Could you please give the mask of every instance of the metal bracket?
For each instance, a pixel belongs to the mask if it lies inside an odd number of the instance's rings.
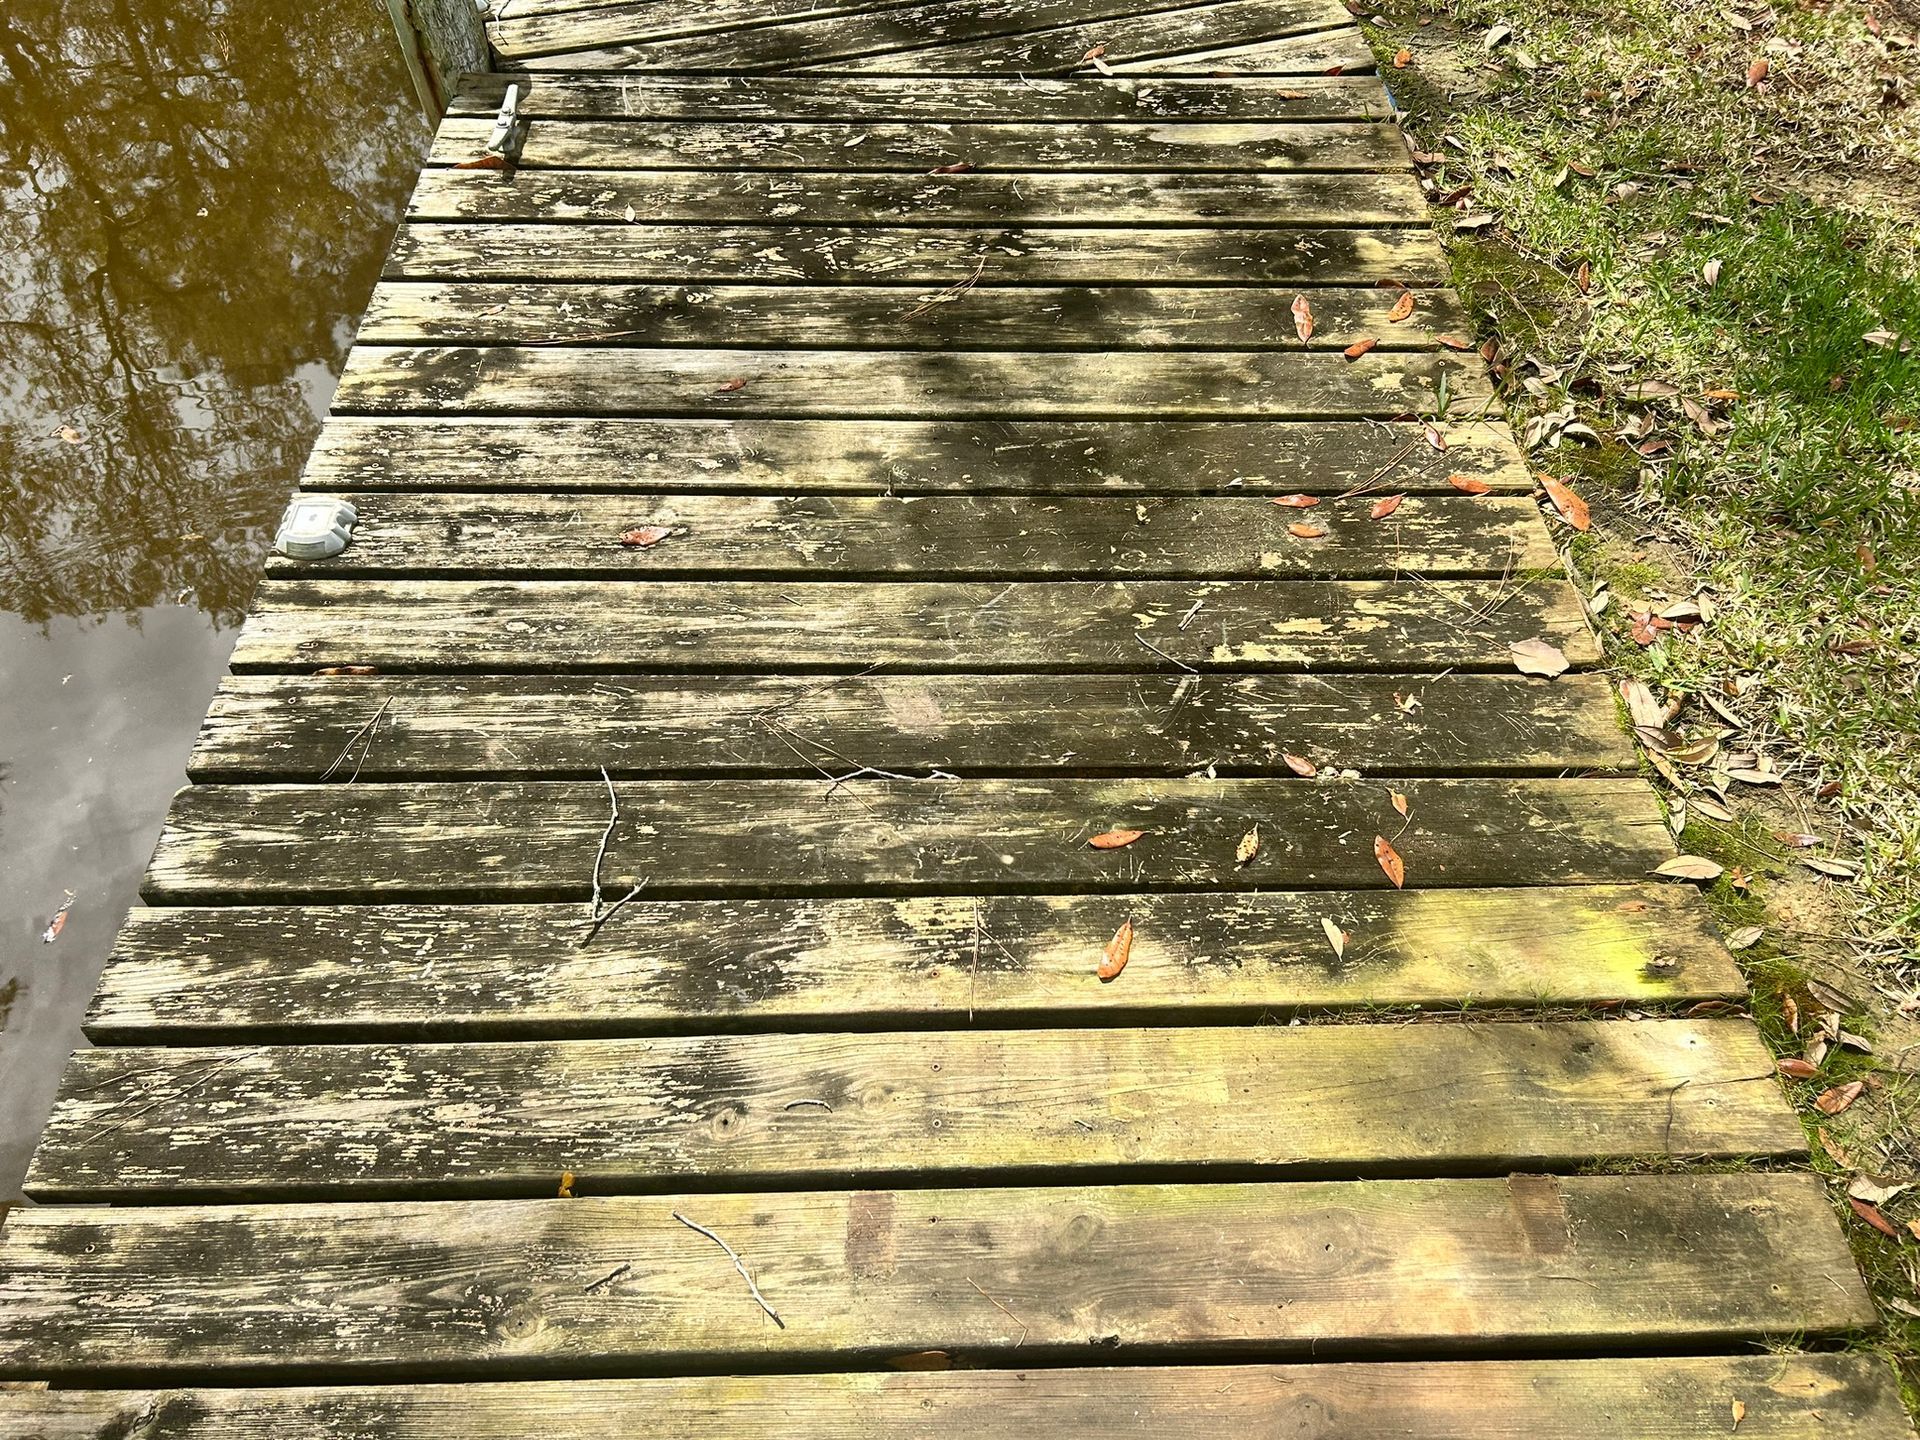
[[[520,95],[520,89],[518,83],[509,85],[486,144],[485,151],[505,155],[509,155],[518,119],[517,111]]]

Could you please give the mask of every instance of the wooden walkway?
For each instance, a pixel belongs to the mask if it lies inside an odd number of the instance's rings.
[[[1647,879],[1672,848],[1619,727],[1593,642],[1483,371],[1361,37],[1334,0],[646,0],[597,6],[532,0],[492,31],[524,90],[515,164],[477,166],[506,78],[470,81],[437,139],[305,481],[360,508],[355,542],[333,562],[273,561],[97,1001],[29,1182],[0,1242],[0,1374],[52,1385],[0,1395],[0,1433],[64,1439],[915,1436],[1892,1437],[1908,1434],[1888,1373],[1836,1344],[1875,1318],[1726,954],[1695,894]],[[1551,682],[1516,672],[1513,644],[1560,647],[1575,671]]]

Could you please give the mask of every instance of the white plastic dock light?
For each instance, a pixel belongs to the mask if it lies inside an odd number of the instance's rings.
[[[291,558],[309,560],[329,558],[342,552],[350,540],[357,513],[351,504],[333,497],[303,496],[292,500],[284,513],[275,537],[275,546],[280,553]]]

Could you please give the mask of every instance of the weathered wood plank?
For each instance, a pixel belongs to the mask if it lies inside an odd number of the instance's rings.
[[[631,19],[591,25],[585,15],[563,43],[569,48],[542,56],[516,55],[511,63],[530,70],[622,69],[736,73],[793,69],[804,64],[845,71],[849,57],[892,53],[895,73],[968,73],[935,52],[923,60],[914,53],[944,43],[999,35],[1011,48],[1026,31],[1056,36],[1103,19],[1117,37],[1110,49],[1120,57],[1157,53],[1191,42],[1196,27],[1177,23],[1178,12],[1159,11],[1154,0],[927,0],[868,13],[833,14],[771,26],[648,42],[633,33]],[[1353,23],[1351,15],[1332,0],[1232,0],[1205,8],[1212,21],[1200,29],[1217,34],[1216,44]],[[1079,68],[1088,41],[1056,73]]]
[[[1544,636],[1582,666],[1599,658],[1579,597],[1565,581],[1227,581],[1045,582],[624,581],[284,580],[263,585],[232,657],[235,671],[353,665],[449,671],[612,668],[656,671],[846,672],[884,665],[892,670],[1171,672],[1177,670],[1367,670],[1399,673],[1426,668],[1512,670],[1511,643]]]
[[[923,176],[937,167],[967,162],[982,171],[1302,172],[1405,171],[1409,161],[1397,128],[1376,122],[1270,123],[1037,123],[990,121],[944,125],[855,121],[805,122],[552,120],[531,122],[516,159],[520,168],[662,171],[901,172]],[[448,119],[436,135],[428,164],[453,165],[471,161],[483,152],[491,125],[479,119]]]
[[[478,1378],[619,1368],[738,1369],[769,1361],[859,1363],[933,1350],[1018,1364],[1023,1357],[1091,1360],[1117,1346],[1123,1354],[1339,1356],[1393,1344],[1400,1354],[1713,1345],[1841,1334],[1877,1323],[1817,1176],[1782,1174],[1693,1175],[742,1195],[277,1207],[24,1209],[11,1216],[0,1246],[0,1373],[138,1379],[256,1371],[276,1378],[434,1371]],[[728,1258],[677,1213],[731,1242],[784,1322],[779,1328],[755,1305]]]
[[[579,418],[500,419],[451,416],[427,418],[333,418],[321,431],[303,477],[308,488],[424,490],[548,489],[560,475],[569,490],[742,493],[989,494],[1247,494],[1453,493],[1446,476],[1464,470],[1500,492],[1530,493],[1536,485],[1504,423],[1481,419],[1437,430],[1448,448],[1436,451],[1420,425],[1352,422],[1188,422],[916,421]]]
[[[905,892],[1306,888],[1383,888],[1371,837],[1391,833],[1416,888],[1634,881],[1674,852],[1650,789],[1638,780],[1405,780],[1411,818],[1402,824],[1383,785],[1268,779],[1173,780],[761,781],[619,783],[620,819],[605,843],[601,882],[617,895],[644,878],[652,896]],[[599,782],[487,782],[388,785],[200,786],[176,795],[142,891],[155,904],[354,898],[586,899],[608,820],[608,792]],[[1149,832],[1125,850],[1095,850],[1088,838],[1121,827]],[[1234,858],[1241,839],[1258,825],[1260,852],[1245,865]]]
[[[879,899],[634,902],[584,948],[581,905],[142,908],[130,913],[91,1005],[86,1034],[97,1044],[251,1040],[512,1038],[744,1030],[909,1028],[1046,1023],[1249,1022],[1314,1011],[1391,1006],[1526,1006],[1625,1002],[1642,1005],[1745,999],[1745,986],[1698,896],[1688,889],[1643,885],[1524,890]],[[1123,985],[1098,983],[1090,963],[1123,914],[1136,928]],[[1342,955],[1332,952],[1320,920],[1332,919],[1347,935]]]
[[[1353,361],[1325,351],[1152,352],[820,351],[416,346],[361,345],[349,354],[332,402],[337,413],[422,413],[813,416],[870,418],[997,417],[1394,418],[1432,412],[1443,393],[1453,416],[1464,419],[1485,408],[1492,394],[1479,358],[1424,352],[1371,353]]]
[[[551,1194],[561,1170],[604,1192],[716,1185],[774,1187],[1028,1177],[1058,1184],[1145,1170],[1215,1178],[1317,1174],[1463,1175],[1553,1168],[1644,1156],[1781,1157],[1805,1153],[1805,1132],[1782,1094],[1767,1044],[1749,1021],[1667,1020],[1066,1029],[648,1037],[531,1042],[86,1049],[72,1055],[25,1185],[42,1202],[265,1195],[287,1198]],[[1104,936],[1088,935],[1082,962],[1090,985]]]
[[[690,283],[740,281],[823,285],[858,284],[954,286],[957,296],[973,285],[1147,284],[1156,285],[1310,283],[1314,286],[1395,283],[1422,288],[1446,282],[1444,259],[1431,233],[1405,229],[1118,229],[1100,226],[1008,228],[914,227],[551,225],[421,223],[400,230],[387,263],[387,279]]]
[[[644,347],[998,350],[1301,349],[1291,311],[1296,292],[1268,288],[1082,287],[972,287],[961,294],[880,286],[701,285],[485,284],[388,281],[376,287],[359,329],[360,344],[557,344]],[[1314,290],[1311,299],[1317,326],[1306,348],[1338,351],[1363,338],[1377,339],[1381,351],[1431,348],[1441,333],[1459,337],[1471,332],[1465,311],[1451,291],[1421,291],[1415,314],[1402,324],[1386,319],[1397,292],[1376,288]]]
[[[929,1434],[1100,1440],[1138,1431],[1180,1437],[1262,1434],[1281,1418],[1298,1418],[1330,1435],[1436,1440],[1725,1440],[1732,1396],[1746,1407],[1739,1440],[1910,1440],[1892,1371],[1877,1355],[1831,1353],[1640,1359],[1259,1365],[742,1377],[237,1390],[52,1391],[0,1396],[0,1422],[43,1440],[116,1440],[148,1434],[179,1440],[442,1440],[561,1433],[582,1440],[629,1440],[636,1434],[670,1434],[676,1440],[791,1440],[797,1416],[816,1440],[917,1440]]]
[[[1150,75],[1162,80],[1178,76],[1205,77],[1214,81],[1260,77],[1355,76],[1373,72],[1377,65],[1361,29],[1350,23],[1329,29],[1277,39],[1254,39],[1231,44],[1225,36],[1213,37],[1204,48],[1187,49],[1143,59],[1108,61],[1117,76]]]
[[[228,677],[215,697],[188,768],[195,781],[290,780],[358,773],[366,781],[503,774],[545,778],[593,778],[602,766],[621,778],[729,775],[767,778],[816,774],[837,749],[879,769],[918,772],[935,769],[971,775],[1177,773],[1213,767],[1220,773],[1281,772],[1288,754],[1371,775],[1626,771],[1636,763],[1605,677],[1571,674],[1548,686],[1514,675],[1378,676],[958,675],[902,678],[608,675],[377,676],[241,675]]]
[[[934,46],[833,60],[830,67],[842,73],[913,73],[1014,76],[1031,73],[1046,76],[1095,73],[1083,57],[1094,45],[1104,46],[1108,68],[1131,61],[1324,32],[1330,27],[1351,28],[1352,15],[1329,7],[1293,11],[1270,0],[1225,0],[1221,3],[1172,7],[1119,19],[1104,19],[1088,14],[1073,15],[1071,23],[1054,28],[983,38],[954,38]],[[795,68],[809,70],[829,68],[815,62]]]
[[[487,36],[497,55],[506,61],[607,43],[662,40],[682,36],[732,32],[833,15],[874,14],[915,0],[630,0],[620,3],[570,7],[565,13],[551,14],[515,8],[488,21]]]
[[[1029,225],[1232,223],[1241,226],[1417,224],[1425,221],[1427,204],[1411,174],[1352,173],[1224,174],[1011,174],[983,172],[937,175],[898,172],[833,174],[772,171],[521,170],[513,174],[482,170],[432,169],[423,171],[410,203],[409,219],[626,223],[628,213],[643,222],[925,225],[993,222]]]
[[[945,77],[934,86],[917,79],[842,75],[741,75],[723,76],[573,74],[563,73],[470,75],[450,101],[449,114],[493,118],[510,84],[520,87],[518,114],[528,118],[617,118],[655,120],[844,121],[850,113],[870,122],[978,122],[982,119],[1049,123],[1118,120],[1257,122],[1379,119],[1391,108],[1378,78],[1370,75],[1214,78],[1112,79],[1091,75],[1060,79]]]
[[[1384,521],[1371,519],[1369,497],[1319,504],[1308,513],[1254,496],[1159,499],[1145,505],[1128,497],[815,497],[538,495],[440,492],[369,492],[349,496],[359,515],[352,542],[339,556],[317,562],[270,556],[266,572],[274,576],[593,577],[905,576],[921,579],[1388,577],[1406,573],[1496,577],[1552,567],[1558,554],[1534,503],[1527,497],[1409,499]],[[619,538],[639,528],[672,532],[647,547],[623,545]],[[1288,529],[1307,522],[1324,534],[1303,539]]]

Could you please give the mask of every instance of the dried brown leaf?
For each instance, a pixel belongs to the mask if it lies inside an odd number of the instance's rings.
[[[1370,508],[1370,518],[1377,520],[1386,518],[1394,514],[1406,498],[1404,494],[1395,494],[1378,499]]]
[[[1575,530],[1584,532],[1589,531],[1591,522],[1589,505],[1562,480],[1542,473],[1538,477],[1549,499],[1560,518]]]
[[[1291,312],[1298,337],[1303,344],[1310,340],[1314,332],[1315,322],[1310,303],[1304,295],[1296,295],[1291,306]]]
[[[1119,975],[1127,964],[1134,935],[1133,921],[1129,917],[1116,932],[1105,948],[1097,970],[1098,978],[1104,982],[1111,981]]]
[[[1479,478],[1462,474],[1452,474],[1447,477],[1449,485],[1461,492],[1469,495],[1478,496],[1488,494],[1492,488],[1489,482]]]
[[[1389,323],[1401,323],[1413,314],[1415,307],[1415,296],[1411,290],[1402,290],[1387,315]]]
[[[1357,360],[1377,347],[1379,341],[1374,338],[1364,338],[1347,347],[1342,353],[1348,361]]]
[[[1131,845],[1143,837],[1146,832],[1132,829],[1114,829],[1092,836],[1087,842],[1090,847],[1101,850],[1111,850],[1123,848]]]
[[[1373,842],[1375,857],[1382,871],[1396,888],[1403,888],[1405,879],[1405,865],[1403,859],[1391,844],[1382,836],[1376,835]]]
[[[1823,1113],[1830,1116],[1839,1115],[1849,1108],[1864,1090],[1864,1082],[1855,1080],[1824,1091],[1814,1099],[1814,1106]]]

